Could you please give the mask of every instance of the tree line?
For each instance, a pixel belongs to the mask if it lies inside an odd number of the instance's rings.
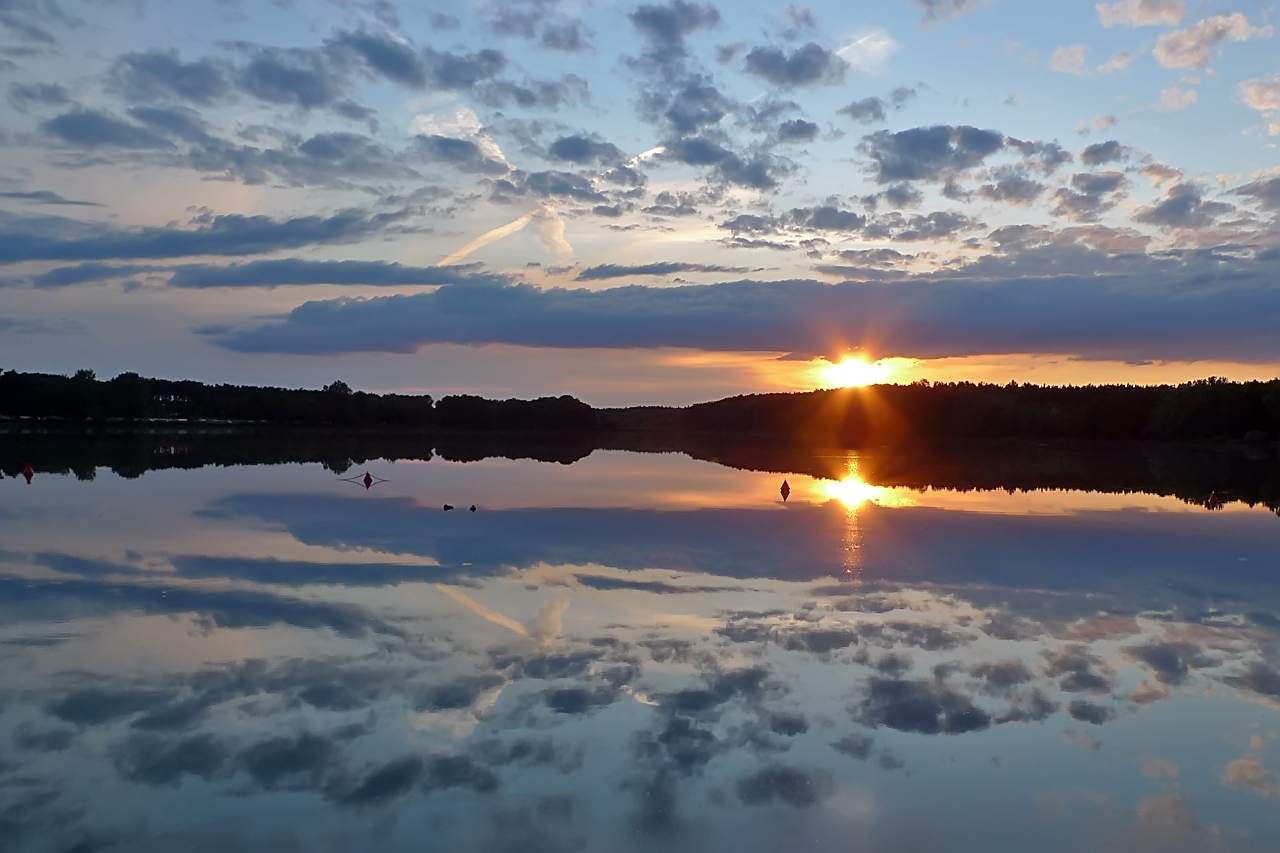
[[[470,395],[443,396],[365,393],[337,381],[318,391],[150,379],[129,372],[103,382],[87,369],[70,376],[0,371],[0,418],[45,420],[79,424],[169,421],[475,431],[528,431],[605,435],[627,432],[694,433],[763,437],[774,441],[816,443],[849,447],[916,440],[1061,439],[1108,441],[1199,441],[1221,439],[1265,442],[1280,439],[1280,380],[1240,382],[1212,378],[1176,385],[1037,386],[1024,384],[918,383],[792,393],[743,395],[687,407],[594,408],[568,395],[530,400],[490,400]]]

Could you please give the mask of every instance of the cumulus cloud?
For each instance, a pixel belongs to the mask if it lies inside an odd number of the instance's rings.
[[[1262,38],[1269,38],[1275,33],[1272,25],[1253,27],[1242,13],[1236,12],[1229,15],[1217,15],[1203,20],[1185,29],[1161,35],[1152,53],[1165,68],[1204,69],[1212,59],[1214,49],[1224,41],[1240,42]]]
[[[886,118],[885,103],[880,97],[870,97],[853,102],[837,111],[857,122],[867,124],[884,122]]]
[[[1110,140],[1105,142],[1088,145],[1080,153],[1081,162],[1089,166],[1095,166],[1117,161],[1122,159],[1128,155],[1132,149],[1116,140]]]
[[[814,42],[810,42],[790,53],[775,47],[758,47],[751,50],[745,57],[745,72],[761,77],[775,85],[784,88],[811,85],[834,85],[842,82],[846,65],[844,59]]]
[[[1280,135],[1280,75],[1245,80],[1237,86],[1237,95],[1241,101],[1251,108],[1258,111],[1269,121],[1268,130],[1270,135],[1275,136]]]
[[[917,180],[936,181],[962,170],[980,165],[984,159],[1005,147],[1005,137],[998,132],[967,126],[938,126],[920,127],[898,132],[880,131],[863,138],[861,149],[873,161],[875,178],[880,183]]]
[[[1174,26],[1182,21],[1186,13],[1186,6],[1184,0],[1120,0],[1112,3],[1098,3],[1096,6],[1102,25],[1107,28],[1119,26],[1139,27],[1144,26]]]
[[[206,106],[214,103],[230,94],[233,88],[230,78],[231,71],[227,64],[210,58],[206,58],[184,63],[175,49],[155,49],[149,51],[123,54],[117,58],[110,73],[111,84],[128,100],[138,102],[175,99]]]
[[[1195,89],[1184,90],[1175,84],[1162,90],[1160,97],[1153,107],[1161,112],[1171,112],[1186,109],[1198,100],[1198,95]]]
[[[1085,44],[1076,44],[1057,48],[1052,55],[1049,62],[1050,68],[1059,72],[1080,75],[1085,73],[1085,65],[1088,49]]]
[[[1170,186],[1156,203],[1138,209],[1133,216],[1133,220],[1167,229],[1201,228],[1210,226],[1217,216],[1232,209],[1228,204],[1205,200],[1200,186],[1187,182],[1182,182]]]

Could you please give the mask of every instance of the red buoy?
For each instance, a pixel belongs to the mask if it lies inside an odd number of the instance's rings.
[[[27,463],[24,468],[22,473],[28,485],[31,484],[35,473],[33,468],[30,463]]]
[[[366,472],[364,476],[362,481],[367,490],[374,484],[374,479],[370,473]]]
[[[791,492],[791,489],[788,482],[785,478],[780,489],[780,493],[784,502],[786,502]]]

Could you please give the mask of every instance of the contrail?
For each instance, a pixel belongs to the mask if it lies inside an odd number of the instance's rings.
[[[437,589],[481,618],[492,623],[508,629],[522,637],[529,637],[529,631],[519,622],[496,612],[484,606],[470,598],[459,590],[442,584],[436,584]]]
[[[539,211],[533,211],[522,216],[509,224],[496,228],[482,235],[448,256],[436,264],[436,266],[445,266],[456,263],[475,251],[491,243],[516,233],[521,230],[538,215]]]

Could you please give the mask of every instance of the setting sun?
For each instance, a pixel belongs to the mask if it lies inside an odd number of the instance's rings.
[[[847,357],[836,363],[824,363],[819,365],[818,371],[821,382],[828,387],[860,387],[884,382],[890,377],[891,367],[884,361],[868,362],[864,357]]]

